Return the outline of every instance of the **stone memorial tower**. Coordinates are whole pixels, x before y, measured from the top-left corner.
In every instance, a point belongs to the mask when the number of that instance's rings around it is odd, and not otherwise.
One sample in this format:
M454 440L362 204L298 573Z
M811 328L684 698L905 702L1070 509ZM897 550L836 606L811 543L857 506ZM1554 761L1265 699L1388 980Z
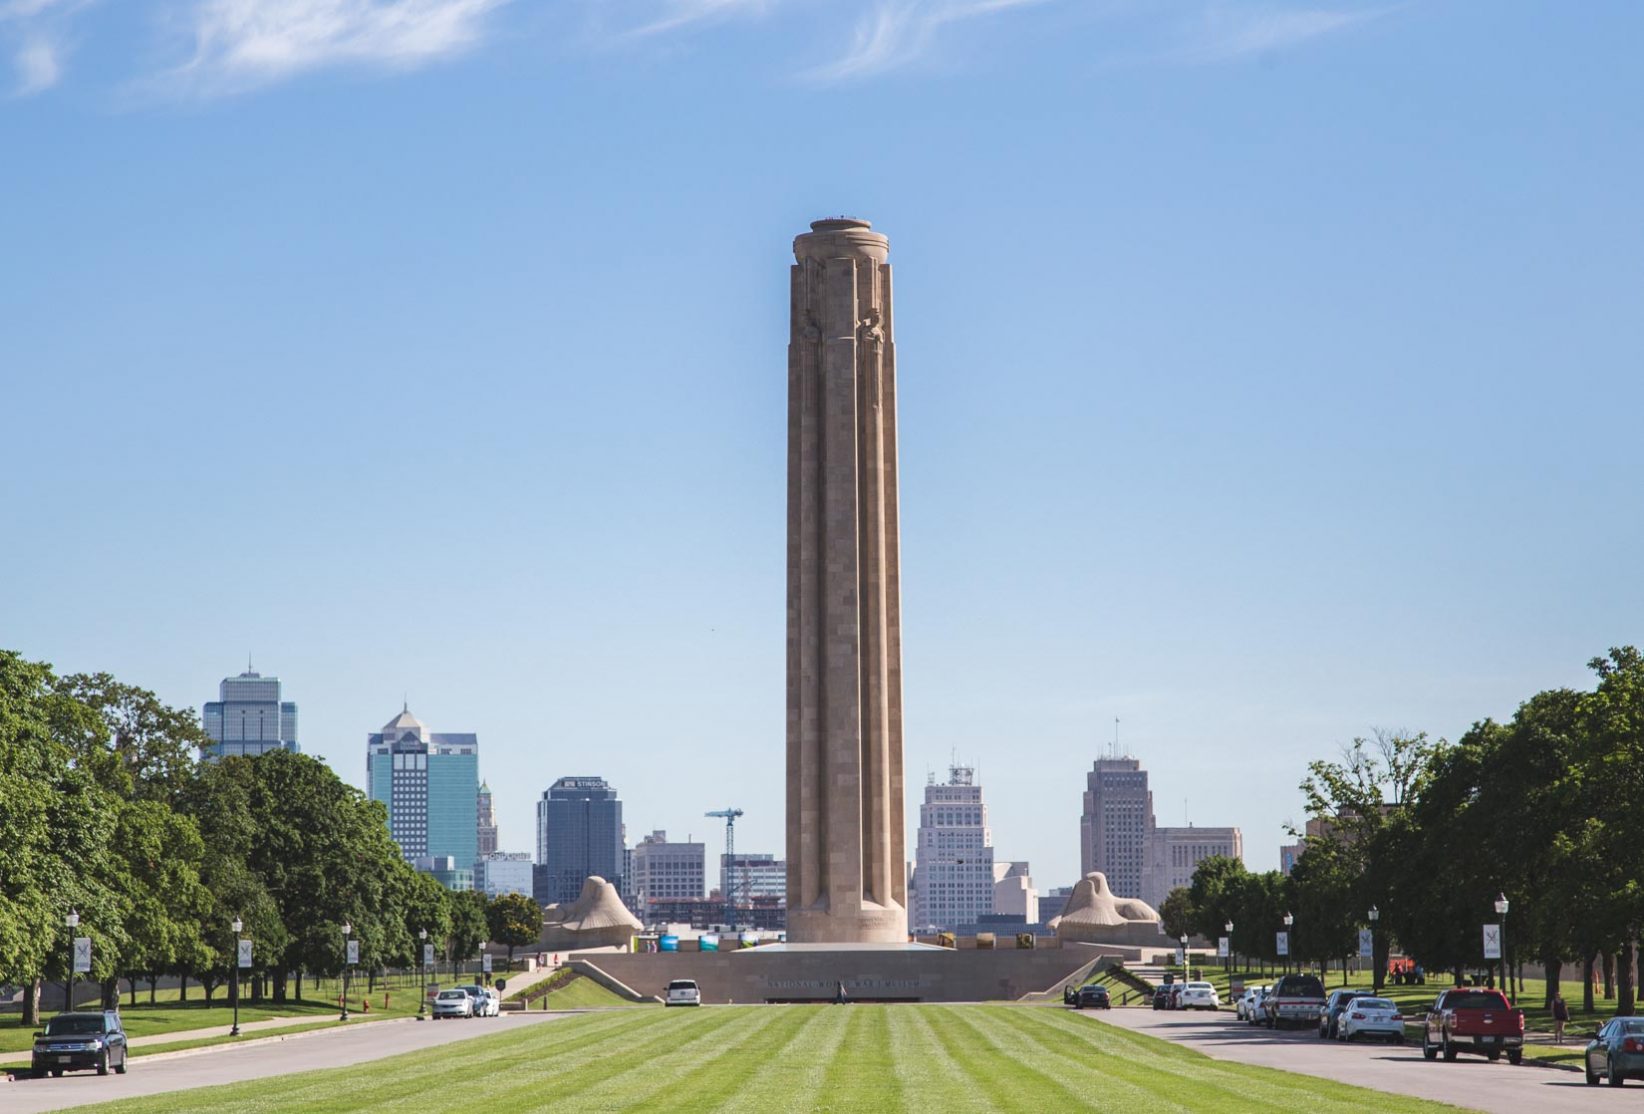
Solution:
M894 344L888 240L862 219L819 220L795 239L790 290L787 606L787 938L794 943L903 943L907 932L899 617L899 557Z

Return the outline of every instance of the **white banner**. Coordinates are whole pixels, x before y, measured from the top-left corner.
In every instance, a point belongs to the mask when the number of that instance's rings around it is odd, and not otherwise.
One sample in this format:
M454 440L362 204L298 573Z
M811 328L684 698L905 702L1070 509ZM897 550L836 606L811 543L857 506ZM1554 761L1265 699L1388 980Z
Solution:
M434 964L434 944L424 944L423 949L423 963L425 967L432 967Z
M493 956L489 954L485 954L482 958L482 969L484 973L489 974L493 972Z
M1218 957L1223 958L1227 958L1230 953L1230 942L1228 937L1224 936L1218 938Z
M1501 925L1484 924L1483 929L1483 954L1485 959L1502 959L1501 938Z
M91 970L91 939L86 937L73 938L73 972L79 974L89 974Z
M1358 933L1358 941L1359 949L1358 954L1360 958L1374 958L1374 943L1372 929L1361 929Z
M252 948L253 942L249 939L239 939L238 944L237 966L242 969L252 968L252 959L253 953Z
M1290 933L1282 931L1276 934L1276 954L1281 957L1286 957L1289 955Z
M358 964L359 960L359 941L355 940L348 940L346 950L346 962L350 965Z

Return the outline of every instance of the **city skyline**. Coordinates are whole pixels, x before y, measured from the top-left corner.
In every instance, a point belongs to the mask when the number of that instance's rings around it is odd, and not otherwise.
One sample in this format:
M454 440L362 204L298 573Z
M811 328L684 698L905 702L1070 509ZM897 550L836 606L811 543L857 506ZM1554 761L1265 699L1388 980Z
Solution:
M192 709L252 651L302 708L302 745L363 789L357 740L407 695L428 722L461 725L484 738L504 847L526 848L534 797L565 772L595 766L622 788L637 829L702 830L699 811L736 804L748 846L783 854L785 276L793 233L821 215L860 214L893 237L896 252L904 752L910 787L957 748L986 772L1001 854L1029 862L1046 889L1074 880L1080 783L1120 716L1125 746L1153 771L1158 823L1238 825L1252 868L1275 868L1306 764L1381 726L1452 739L1546 685L1586 686L1585 662L1644 631L1644 586L1600 559L1644 549L1644 520L1632 487L1643 231L1630 184L1644 178L1639 6L1600 2L1575 11L1458 3L1348 4L1322 24L1297 7L1034 4L918 27L841 73L853 36L817 5L755 5L641 36L555 38L511 4L457 46L408 59L346 25L346 45L303 39L294 66L244 88L147 98L154 6L54 4L0 26L8 45L57 43L56 81L0 105L22 172L0 181L7 259L0 322L8 445L39 468L0 480L25 542L0 551L0 623L6 644L66 671L106 671ZM78 514L63 492L97 493Z

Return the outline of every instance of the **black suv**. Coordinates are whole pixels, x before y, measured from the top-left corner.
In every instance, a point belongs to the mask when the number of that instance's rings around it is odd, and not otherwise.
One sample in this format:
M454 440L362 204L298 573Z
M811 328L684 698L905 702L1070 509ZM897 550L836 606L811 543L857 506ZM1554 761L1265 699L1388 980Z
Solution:
M1079 989L1075 1002L1075 1007L1079 1009L1092 1008L1107 1009L1111 1007L1109 991L1105 986L1097 984L1088 984Z
M107 1075L111 1067L117 1074L124 1074L127 1066L127 1041L118 1012L110 1011L60 1013L49 1021L44 1031L36 1034L31 1059L32 1074L38 1078L49 1072L54 1077L62 1075L65 1070L87 1070L95 1068L100 1075Z

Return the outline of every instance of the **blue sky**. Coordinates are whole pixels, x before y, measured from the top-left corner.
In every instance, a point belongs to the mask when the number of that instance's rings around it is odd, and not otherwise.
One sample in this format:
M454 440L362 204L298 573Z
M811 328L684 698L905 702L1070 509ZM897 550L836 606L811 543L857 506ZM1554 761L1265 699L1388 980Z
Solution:
M1074 879L1082 776L1113 734L1151 770L1160 823L1240 824L1253 867L1274 867L1305 763L1380 725L1453 737L1544 687L1585 683L1588 657L1644 637L1638 456L1644 347L1644 73L1636 63L1644 10L1631 3L1248 4L974 0L398 0L0 0L0 427L5 447L0 643L69 670L105 669L196 707L251 653L302 706L304 745L362 783L364 740L408 700L435 730L478 731L509 849L532 847L533 800L557 775L603 773L623 792L631 839L653 828L719 841L707 808L744 807L742 846L781 851L785 331L790 237L824 214L861 214L890 236L898 289L909 797L954 755L981 768L1000 857L1029 859L1042 887Z

